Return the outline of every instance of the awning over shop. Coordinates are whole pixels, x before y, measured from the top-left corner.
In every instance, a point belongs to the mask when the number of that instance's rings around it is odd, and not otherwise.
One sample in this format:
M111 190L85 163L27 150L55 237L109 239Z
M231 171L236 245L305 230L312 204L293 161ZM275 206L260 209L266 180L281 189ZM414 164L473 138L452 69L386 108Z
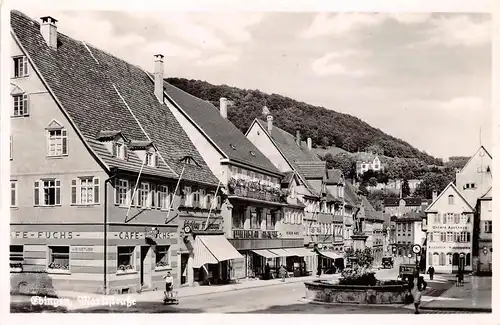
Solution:
M304 257L307 256L313 256L317 255L313 250L301 247L299 248L286 248L286 251L291 253L293 257L294 256Z
M332 259L336 259L343 258L343 256L337 253L332 252L328 251L318 251L320 255L324 256L324 257Z
M214 235L210 236L198 235L195 240L194 247L194 253L193 268L198 268L205 264L218 264L218 263L226 260L239 259L244 258L231 244L223 235Z
M268 250L264 249L261 250L252 250L254 253L266 258L274 258L279 257Z
M274 256L276 257L284 257L293 256L295 255L291 253L284 249L269 249L270 252L278 256Z

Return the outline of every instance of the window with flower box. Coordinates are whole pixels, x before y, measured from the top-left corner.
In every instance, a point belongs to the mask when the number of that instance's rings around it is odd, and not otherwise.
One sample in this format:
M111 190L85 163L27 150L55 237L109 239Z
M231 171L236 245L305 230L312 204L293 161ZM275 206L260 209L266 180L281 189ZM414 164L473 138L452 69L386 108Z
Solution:
M164 245L159 245L161 246L156 246L156 252L155 250L156 260L155 269L158 270L170 268L169 259L169 250L170 246Z
M99 178L91 176L86 176L72 179L71 184L71 204L76 205L74 204L85 205L90 205L99 204L100 188Z
M70 258L69 254L70 248L69 246L49 246L49 263L47 269L48 272L53 273L70 273Z
M22 272L23 268L24 256L24 245L10 245L10 260L9 258L10 266L10 271L13 272Z
M118 246L117 249L117 274L124 273L136 272L135 263L135 246Z

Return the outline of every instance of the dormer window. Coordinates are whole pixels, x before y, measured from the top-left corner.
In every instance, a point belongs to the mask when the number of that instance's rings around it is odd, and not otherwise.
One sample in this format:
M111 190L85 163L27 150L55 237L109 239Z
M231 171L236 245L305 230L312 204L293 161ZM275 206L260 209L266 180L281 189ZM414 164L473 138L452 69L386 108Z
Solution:
M146 157L146 165L150 167L157 167L159 164L158 157L159 159L158 153L153 151L147 151L146 154L145 159Z
M114 156L121 159L125 159L125 143L115 142L114 147Z

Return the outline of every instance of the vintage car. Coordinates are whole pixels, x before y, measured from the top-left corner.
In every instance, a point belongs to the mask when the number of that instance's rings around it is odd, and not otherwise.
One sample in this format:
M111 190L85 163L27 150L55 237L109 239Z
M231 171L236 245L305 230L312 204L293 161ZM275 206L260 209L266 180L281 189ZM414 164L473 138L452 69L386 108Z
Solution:
M394 262L392 257L383 257L382 260L382 264L383 268L393 268L394 266Z
M408 281L408 279L414 276L418 269L417 265L415 264L401 264L399 267L399 273L398 278L399 278L404 281Z

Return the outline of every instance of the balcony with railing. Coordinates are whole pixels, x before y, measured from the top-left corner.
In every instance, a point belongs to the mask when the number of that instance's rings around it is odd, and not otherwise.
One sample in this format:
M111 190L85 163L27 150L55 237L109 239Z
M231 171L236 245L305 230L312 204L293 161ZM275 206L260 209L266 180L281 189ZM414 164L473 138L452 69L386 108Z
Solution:
M258 181L249 181L238 179L231 178L229 182L228 181L229 196L235 196L241 198L246 198L255 200L286 204L286 200L288 193L286 190L280 189Z

